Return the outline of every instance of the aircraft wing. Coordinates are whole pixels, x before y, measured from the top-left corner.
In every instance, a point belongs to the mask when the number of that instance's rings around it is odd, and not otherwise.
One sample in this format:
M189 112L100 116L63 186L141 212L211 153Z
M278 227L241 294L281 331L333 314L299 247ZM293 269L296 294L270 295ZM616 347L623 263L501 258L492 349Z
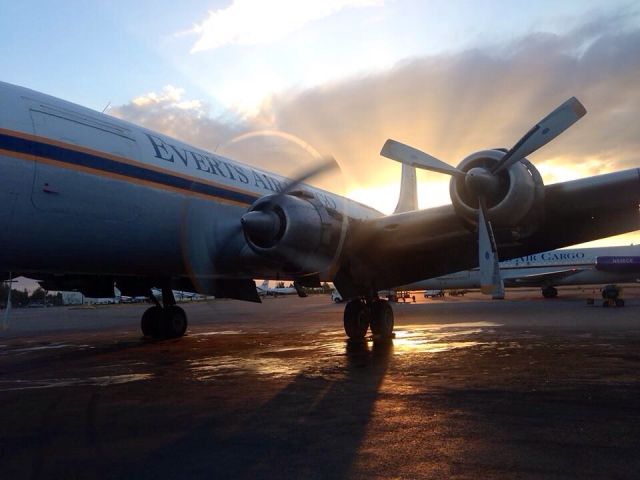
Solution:
M343 253L340 267L336 273L334 282L339 291L346 297L352 297L395 286L407 284L457 271L476 267L478 263L477 235L456 212L453 205L403 213L380 218L352 222L350 238ZM544 200L540 209L537 228L532 232L523 234L519 231L494 229L500 260L506 260L640 229L640 169L623 171L544 186Z

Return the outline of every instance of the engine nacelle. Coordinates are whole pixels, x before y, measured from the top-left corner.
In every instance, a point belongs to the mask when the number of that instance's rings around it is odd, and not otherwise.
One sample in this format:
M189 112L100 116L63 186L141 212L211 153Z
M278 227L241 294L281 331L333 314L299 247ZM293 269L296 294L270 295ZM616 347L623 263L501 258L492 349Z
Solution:
M544 185L540 174L528 160L522 159L498 174L497 188L486 197L487 215L495 229L508 228L520 231L521 235L529 233L539 225L543 213L544 191ZM467 188L464 177L452 177L450 184L450 193L452 202L457 214L461 216L470 229L476 228L478 220L478 198ZM505 154L503 150L484 150L472 154L467 157L458 165L457 169L467 172L473 168L480 167L489 169L498 163Z
M308 191L300 191L280 196L272 195L258 199L243 217L243 229L246 241L252 250L259 255L281 263L284 270L289 273L300 274L309 274L327 270L336 258L344 238L343 234L346 227L343 215L332 209L328 209Z

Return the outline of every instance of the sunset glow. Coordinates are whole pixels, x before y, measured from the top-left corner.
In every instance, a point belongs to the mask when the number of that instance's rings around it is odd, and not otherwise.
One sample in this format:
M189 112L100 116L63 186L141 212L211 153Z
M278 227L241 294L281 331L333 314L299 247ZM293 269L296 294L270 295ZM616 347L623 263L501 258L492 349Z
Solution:
M110 4L45 7L6 5L0 19L0 44L22 46L5 50L3 79L92 107L131 121L269 171L287 175L311 165L314 156L300 149L300 141L321 155L332 155L339 161L341 173L316 180L318 186L350 197L387 213L394 211L399 187L399 165L379 155L381 146L391 137L455 165L472 152L493 147L510 147L541 118L571 95L579 98L590 112L571 129L530 157L547 184L636 167L640 148L640 9L630 2L593 0L520 4L490 0L483 3L405 0L345 0L265 3L255 0L174 3L144 0L123 10ZM448 177L422 172L418 174L420 208L449 204ZM71 16L83 27L61 36L48 31L50 23ZM277 140L251 137L252 132L280 131ZM81 60L84 75L66 75ZM150 21L149 10L164 13ZM29 31L17 27L29 20ZM238 137L252 141L233 142Z

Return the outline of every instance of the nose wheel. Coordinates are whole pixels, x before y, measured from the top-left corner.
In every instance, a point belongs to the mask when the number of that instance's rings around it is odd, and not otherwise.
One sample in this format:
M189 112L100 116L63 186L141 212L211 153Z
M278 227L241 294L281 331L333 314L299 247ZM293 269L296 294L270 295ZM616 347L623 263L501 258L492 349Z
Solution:
M152 293L151 298L156 304L145 311L141 319L141 329L145 337L150 337L156 339L178 338L184 335L188 325L187 316L184 310L175 304L175 299L171 288L163 288L163 305L161 305Z

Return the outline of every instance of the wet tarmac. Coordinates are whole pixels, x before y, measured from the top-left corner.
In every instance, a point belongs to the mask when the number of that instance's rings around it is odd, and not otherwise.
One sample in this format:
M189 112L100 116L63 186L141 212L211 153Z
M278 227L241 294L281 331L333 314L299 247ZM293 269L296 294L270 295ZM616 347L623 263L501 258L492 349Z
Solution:
M638 478L640 462L640 292L631 291L625 308L587 307L582 289L561 291L562 299L541 300L537 291L510 293L508 300L490 302L476 294L395 305L396 337L392 342L355 344L346 342L342 328L342 306L332 304L326 296L269 298L261 305L222 300L184 305L191 322L186 338L155 342L142 339L137 328L144 305L112 306L89 309L56 308L15 310L10 330L0 336L0 478L408 478Z

